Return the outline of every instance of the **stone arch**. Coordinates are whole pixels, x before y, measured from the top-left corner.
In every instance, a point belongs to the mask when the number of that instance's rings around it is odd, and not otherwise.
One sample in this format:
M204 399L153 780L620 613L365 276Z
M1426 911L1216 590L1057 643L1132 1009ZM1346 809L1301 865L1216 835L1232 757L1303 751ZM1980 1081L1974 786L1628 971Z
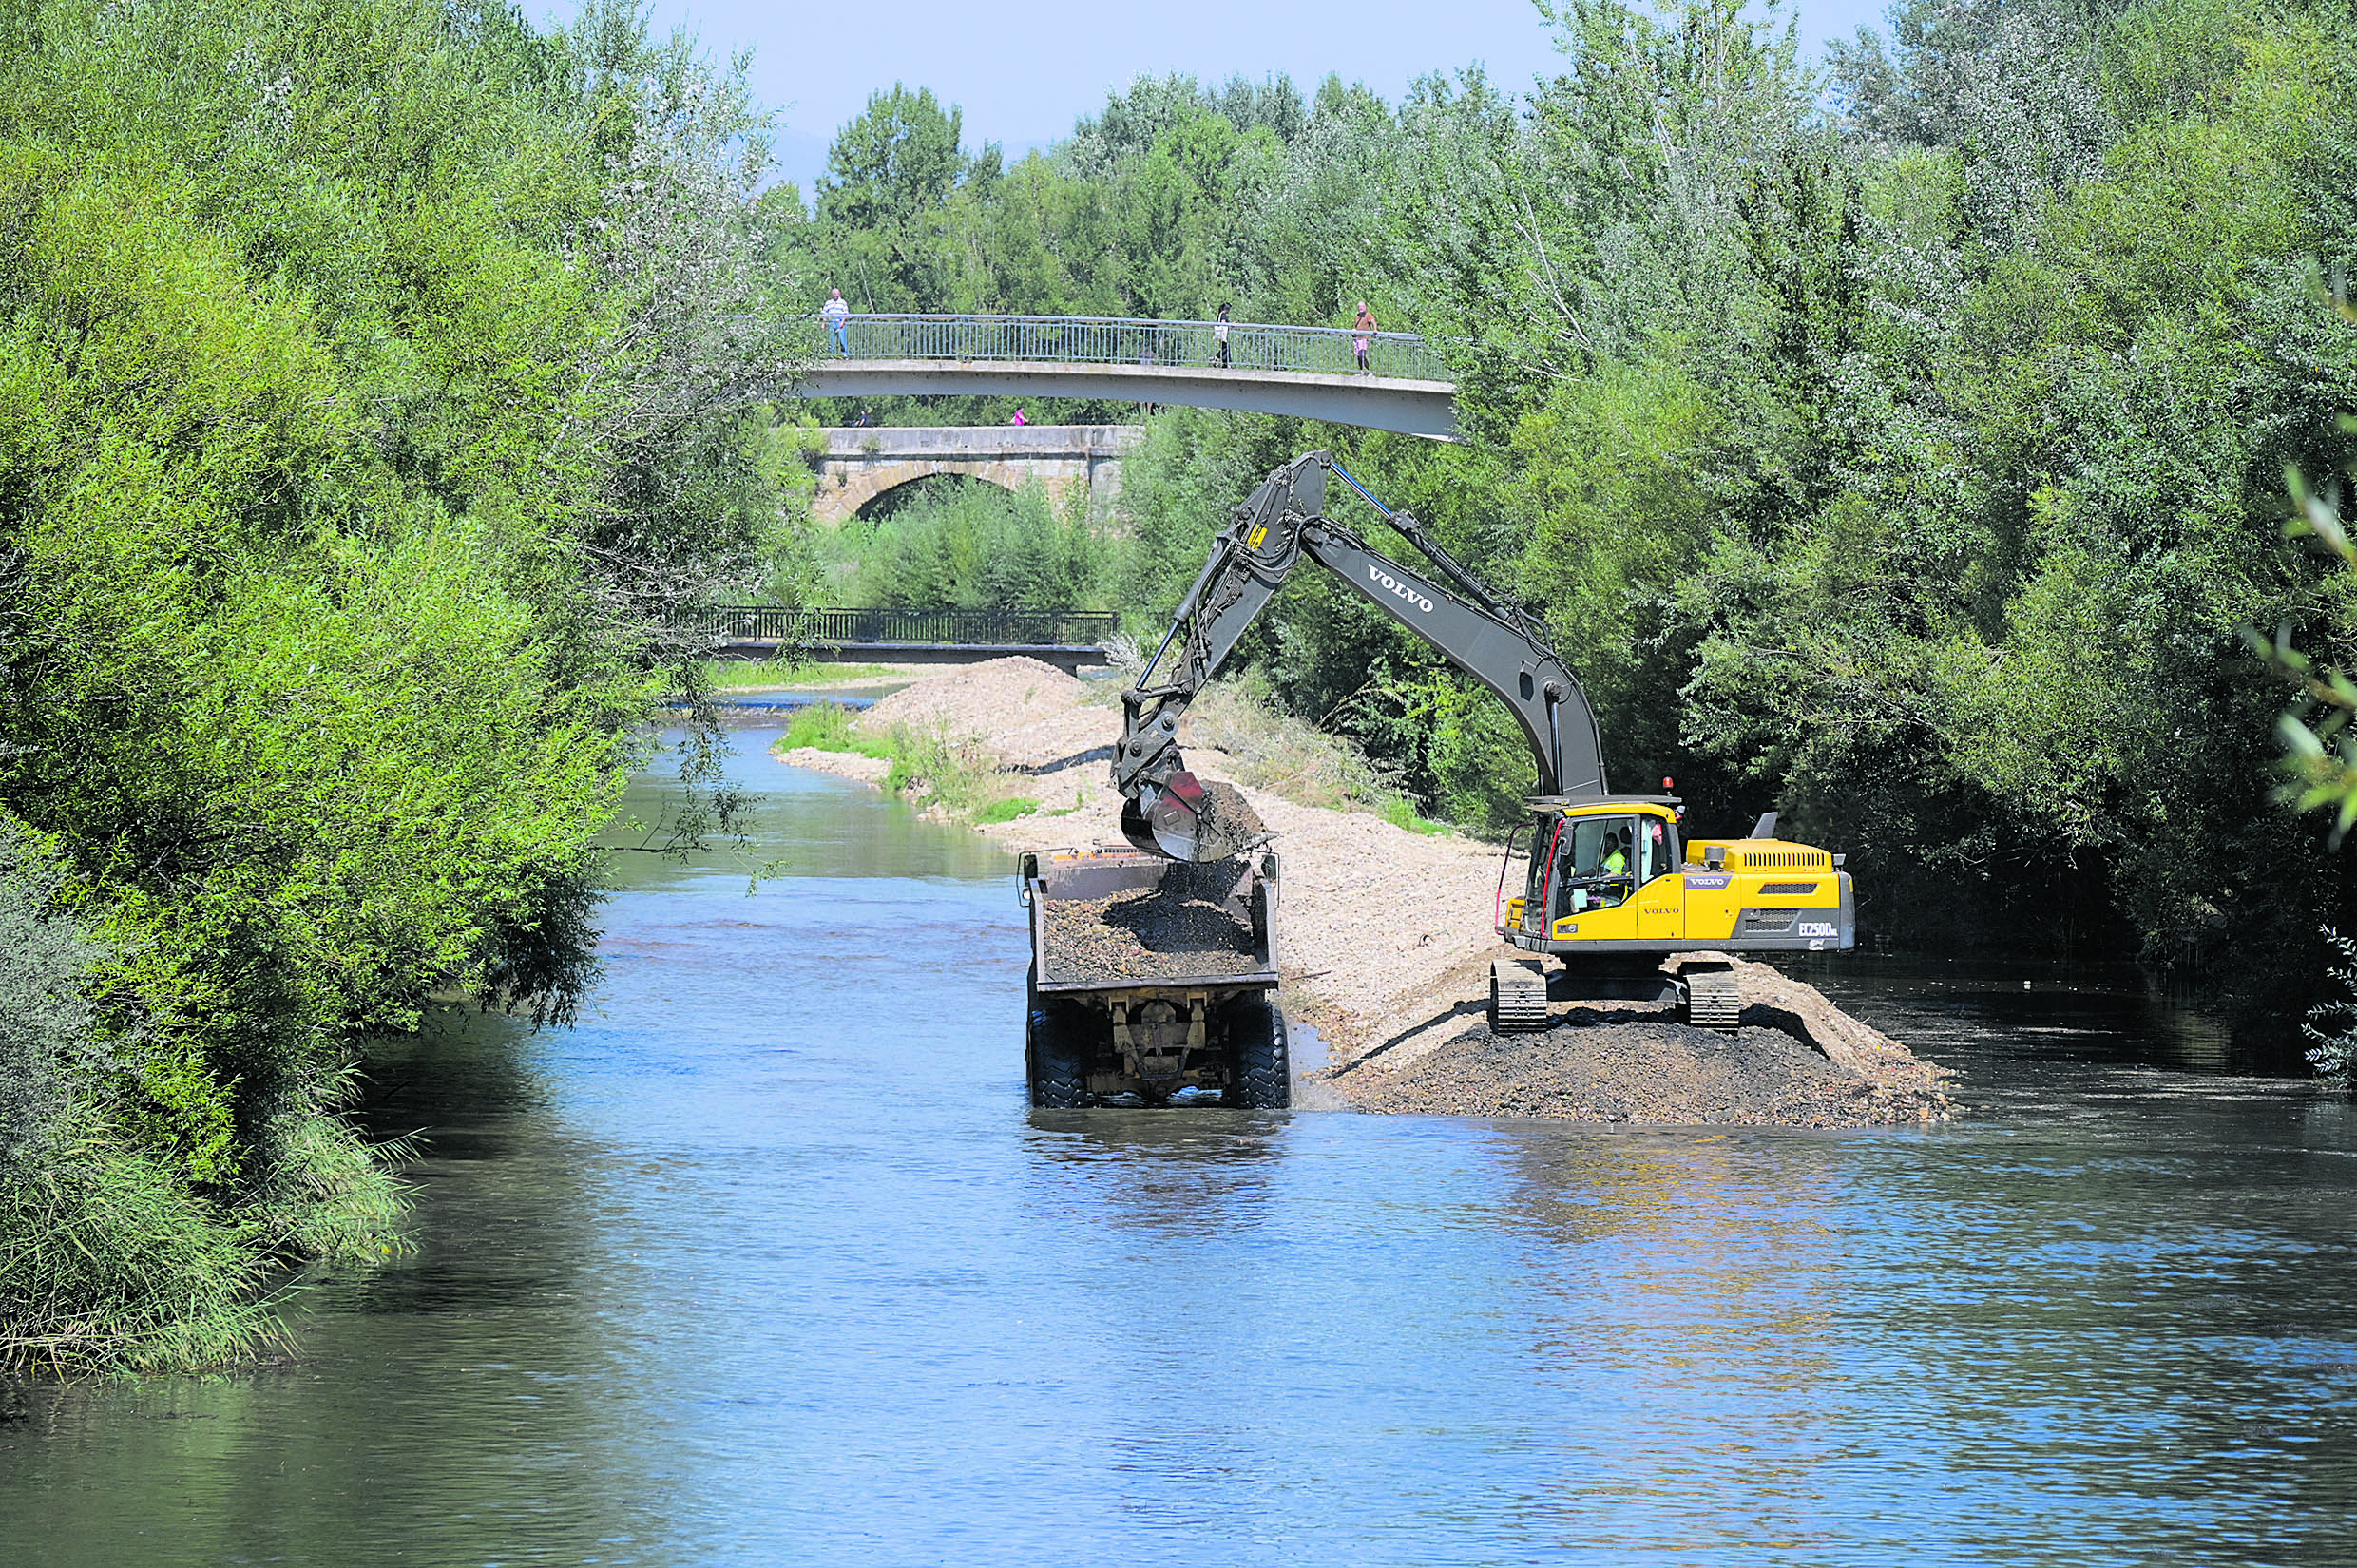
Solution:
M1076 483L1085 492L1091 485L1090 464L1005 457L955 459L912 456L882 459L830 458L821 468L819 488L812 500L812 516L817 521L834 525L866 512L885 493L936 475L954 475L1016 491L1036 477L1046 485L1050 496L1061 505Z
M918 481L945 473L1007 485L986 470L994 465L971 462L915 459L885 463L863 463L840 466L830 464L811 506L814 518L835 524L862 513L883 493ZM839 482L831 487L822 481L833 477Z
M931 464L931 472L911 474L873 488L865 498L843 515L872 520L879 511L887 511L906 503L901 493L930 481L948 479L973 485L986 485L1010 491L1016 488L995 474L977 471L982 465Z

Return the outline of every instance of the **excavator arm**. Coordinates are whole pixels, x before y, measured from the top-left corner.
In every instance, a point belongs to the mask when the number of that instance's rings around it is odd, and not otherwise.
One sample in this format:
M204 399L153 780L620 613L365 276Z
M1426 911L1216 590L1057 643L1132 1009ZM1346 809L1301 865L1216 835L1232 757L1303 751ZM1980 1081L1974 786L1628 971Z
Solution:
M1141 850L1184 861L1222 860L1248 849L1253 827L1187 772L1175 738L1178 720L1304 557L1327 568L1498 696L1514 715L1537 760L1541 795L1587 798L1607 793L1596 724L1581 688L1526 615L1492 593L1428 534L1410 512L1388 509L1322 450L1280 468L1235 510L1153 660L1123 698L1125 725L1112 772L1124 799L1123 833ZM1323 515L1329 472L1353 488L1450 583L1447 588L1371 548L1352 531ZM1157 683L1175 644L1180 649L1175 662Z

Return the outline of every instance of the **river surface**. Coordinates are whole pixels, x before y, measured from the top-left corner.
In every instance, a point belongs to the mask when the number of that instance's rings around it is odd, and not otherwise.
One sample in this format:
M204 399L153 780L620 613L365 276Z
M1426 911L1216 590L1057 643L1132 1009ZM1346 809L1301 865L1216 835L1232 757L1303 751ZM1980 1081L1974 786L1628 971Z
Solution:
M735 776L761 793L755 858L786 860L750 897L743 855L682 864L631 852L608 917L604 980L579 1028L535 1035L496 1018L447 1017L379 1067L375 1127L424 1133L412 1256L313 1282L291 1310L294 1354L232 1375L17 1391L0 1431L0 1564L2347 1564L2357 1560L2357 1129L2347 1104L2295 1083L2225 1075L2215 1038L2112 976L1860 961L1811 978L1963 1075L1969 1118L1927 1132L1653 1129L1208 1109L1031 1114L1020 1071L1025 935L1007 855L860 787L776 765L740 731Z

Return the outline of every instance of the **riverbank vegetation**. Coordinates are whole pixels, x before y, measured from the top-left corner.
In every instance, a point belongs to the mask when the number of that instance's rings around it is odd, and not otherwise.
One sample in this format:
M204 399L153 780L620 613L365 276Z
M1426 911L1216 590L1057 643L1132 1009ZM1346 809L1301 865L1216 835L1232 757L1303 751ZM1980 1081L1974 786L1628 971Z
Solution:
M741 592L771 570L784 464L754 395L784 368L751 207L762 172L758 117L735 76L647 33L634 10L593 0L569 32L540 31L498 5L312 0L292 9L29 0L0 16L0 1362L87 1368L199 1366L254 1343L256 1289L284 1262L375 1257L399 1245L388 1151L363 1145L343 1117L367 1039L414 1025L431 995L457 990L546 1021L568 1018L590 977L598 850L661 693L706 689L660 620L680 600ZM678 760L693 783L718 776L693 739Z
M1428 78L1394 105L1339 84L1139 82L1064 143L1007 166L991 151L906 164L861 155L880 125L931 124L919 97L886 97L847 134L814 205L776 232L811 276L856 275L878 308L1098 312L1333 323L1355 300L1450 346L1468 441L1458 448L1246 415L1165 411L1127 468L1116 598L1155 637L1227 508L1274 465L1326 445L1482 572L1540 608L1598 708L1614 778L1629 788L1674 776L1700 823L1724 827L1777 806L1790 830L1847 851L1868 926L1902 942L2141 957L2221 993L2243 1021L2292 1022L2326 967L2320 927L2355 927L2347 858L2279 794L2286 682L2247 632L2347 667L2350 599L2331 559L2286 539L2288 469L2345 517L2343 410L2357 407L2357 329L2327 300L2357 237L2357 16L2344 0L2251 6L2217 0L1901 0L1888 29L1804 62L1786 29L1727 0L1554 5L1562 69L1518 94L1471 72ZM1341 730L1441 816L1491 823L1511 813L1530 771L1501 714L1356 598L1304 573L1241 650L1284 709ZM1384 542L1371 512L1341 510Z
M862 726L852 712L836 703L814 703L795 712L773 749L781 753L800 748L857 755L888 764L875 781L885 792L901 796L919 808L981 825L1007 821L1038 810L1038 799L1020 794L1020 778L1005 770L977 736L947 722Z

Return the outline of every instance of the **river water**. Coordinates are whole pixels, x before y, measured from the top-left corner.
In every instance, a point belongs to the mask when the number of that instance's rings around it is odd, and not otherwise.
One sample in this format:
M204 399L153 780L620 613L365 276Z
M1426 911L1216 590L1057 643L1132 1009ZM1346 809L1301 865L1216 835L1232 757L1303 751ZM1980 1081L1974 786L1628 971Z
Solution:
M372 1119L382 1133L424 1130L414 1256L311 1283L291 1310L295 1354L233 1375L19 1391L0 1430L0 1561L9 1564L1440 1564L2351 1563L2357 1509L2357 1131L2348 1105L2293 1083L2231 1076L2201 1028L2104 976L1856 963L1815 978L1964 1076L1972 1116L1942 1129L1827 1133L1627 1128L1206 1109L1036 1114L1025 1109L1019 1016L1025 937L1006 855L857 786L776 766L754 729L738 734L735 776L761 792L757 856L786 858L753 897L738 855L686 866L632 852L609 917L605 981L579 1028L534 1036L499 1020L450 1017L387 1057Z

